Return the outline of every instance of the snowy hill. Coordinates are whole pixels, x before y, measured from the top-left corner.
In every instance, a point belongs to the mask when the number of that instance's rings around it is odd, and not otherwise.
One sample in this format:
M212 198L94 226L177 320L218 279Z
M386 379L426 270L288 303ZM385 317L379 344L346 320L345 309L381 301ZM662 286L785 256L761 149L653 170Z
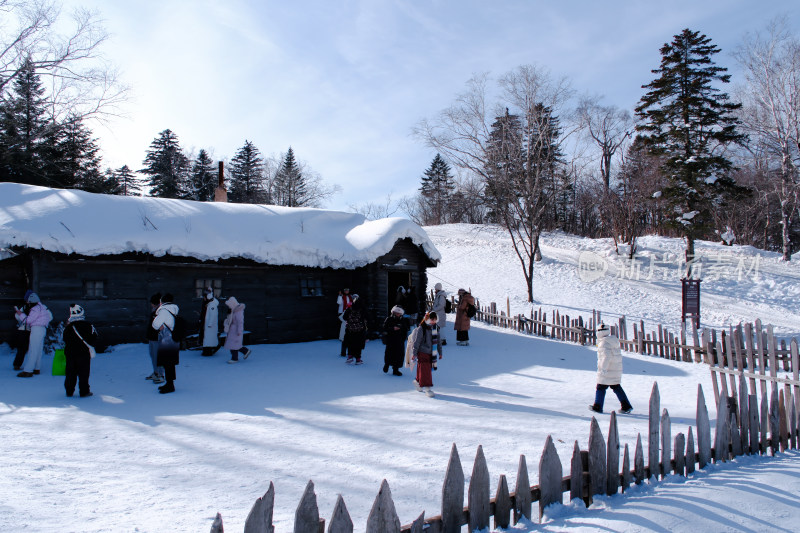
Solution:
M547 435L552 435L562 463L567 464L575 441L587 448L596 374L596 354L591 348L532 337L474 324L469 347L446 346L434 379L435 399L414 391L409 370L401 377L382 374L383 344L368 342L362 367L343 364L337 341L252 346L252 356L237 365L226 365L227 353L202 358L197 351L182 351L175 394L160 395L145 377L151 372L146 344L120 345L92 361L92 398L65 398L62 378L48 375L52 357L45 357L42 376L17 379L7 345L0 350L0 432L4 463L0 477L0 498L4 530L45 532L170 531L208 531L216 512L222 513L226 531L241 531L252 504L274 482L276 492L275 531L291 531L296 507L309 479L314 481L321 517L330 518L338 494L342 494L357 531L362 531L382 479L388 480L401 523L408 524L424 510L427 516L439 514L442 483L452 443L457 444L468 482L478 444L484 446L493 492L502 473L513 487L520 454L527 456L531 484L537 482L538 460ZM698 528L767 531L800 521L798 453L792 452L773 458L743 459L699 473L689 481L677 478L608 498L599 497L589 510L572 503L545 524L522 526L514 531L611 530L695 532ZM548 233L543 242L545 260L536 268L536 305L591 311L592 307L674 325L678 320L680 290L676 280L617 280L613 276L624 262L608 255L610 243ZM491 228L455 225L425 228L443 257L441 266L429 271L431 285L441 279L447 288L470 287L483 302L511 300L512 313L528 311L522 277L503 232ZM700 253L729 252L747 259L760 257L763 276L756 280L704 282L704 321L751 320L759 316L788 332L797 331L797 268L761 251L701 243ZM647 434L647 404L654 381L658 381L662 408L669 410L674 431L684 431L694 421L697 384L712 398L708 367L625 353L623 385L636 410L619 419L620 442L633 445L639 433ZM576 275L580 254L587 250L609 259L609 276L587 283ZM680 240L648 238L642 240L643 254L680 253ZM598 415L601 430L608 431L608 415ZM606 398L607 411L618 406L611 393ZM672 272L670 265L656 265L658 275Z
M615 253L611 239L589 239L558 233L545 233L541 240L543 261L534 265L534 304L529 304L521 265L513 249L507 232L498 227L461 224L424 227L443 257L438 267L428 271L430 288L439 280L450 293L461 287L469 288L484 306L494 301L505 312L508 297L512 314L529 313L532 308L555 309L591 317L591 309L600 310L604 317L626 316L629 320L644 320L647 326L660 323L677 331L681 320L681 282L684 245L682 239L651 236L641 238L634 263ZM748 246L727 246L700 240L695 246L700 265L695 267L701 278L701 325L717 329L760 318L764 324L772 323L778 335L797 336L800 330L800 254L796 254L792 262L782 262L779 253L767 252ZM581 260L592 260L608 269L596 279L580 269Z

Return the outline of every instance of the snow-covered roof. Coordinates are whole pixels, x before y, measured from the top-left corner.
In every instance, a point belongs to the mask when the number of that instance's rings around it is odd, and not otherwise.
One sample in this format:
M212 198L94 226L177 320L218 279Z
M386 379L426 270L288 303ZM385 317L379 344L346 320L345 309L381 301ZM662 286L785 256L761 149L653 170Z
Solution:
M311 267L356 268L369 264L390 251L398 239L409 238L435 263L442 258L423 228L406 219L391 218L369 221L363 215L312 208L292 208L267 205L236 204L141 197L114 196L12 183L0 183L0 248L22 247L91 256L129 252L142 252L157 256L172 255L208 260L237 257L274 265L294 265Z

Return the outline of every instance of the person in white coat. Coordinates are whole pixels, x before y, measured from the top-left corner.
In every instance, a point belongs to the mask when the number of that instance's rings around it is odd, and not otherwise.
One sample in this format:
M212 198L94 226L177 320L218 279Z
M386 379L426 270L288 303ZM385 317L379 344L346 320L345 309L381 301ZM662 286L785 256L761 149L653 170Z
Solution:
M176 366L179 362L180 343L171 338L179 311L179 307L173 303L173 295L167 292L161 298L161 304L157 310L151 327L159 332L158 338L159 342L157 357L157 364L164 368L166 383L159 387L159 393L164 394L175 392L174 382L176 378Z
M598 362L596 394L594 404L590 405L588 409L602 414L606 390L610 387L620 401L622 413L630 413L633 409L621 385L622 370L623 366L619 339L610 333L609 327L601 323L597 331L597 348Z
M441 283L436 283L434 287L435 291L434 299L433 301L431 310L437 314L440 331L440 339L443 346L447 344L446 337L446 314L445 310L446 308L447 294L443 289Z
M219 301L214 297L213 290L210 286L206 291L201 314L202 356L210 356L214 355L219 347L219 313L218 309Z

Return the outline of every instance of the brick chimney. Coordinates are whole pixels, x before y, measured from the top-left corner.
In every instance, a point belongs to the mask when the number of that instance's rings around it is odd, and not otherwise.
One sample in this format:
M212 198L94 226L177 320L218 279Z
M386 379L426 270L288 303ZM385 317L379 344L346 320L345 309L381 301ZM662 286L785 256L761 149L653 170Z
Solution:
M227 192L224 186L224 165L223 161L219 161L218 180L218 185L215 190L214 199L215 202L227 202Z

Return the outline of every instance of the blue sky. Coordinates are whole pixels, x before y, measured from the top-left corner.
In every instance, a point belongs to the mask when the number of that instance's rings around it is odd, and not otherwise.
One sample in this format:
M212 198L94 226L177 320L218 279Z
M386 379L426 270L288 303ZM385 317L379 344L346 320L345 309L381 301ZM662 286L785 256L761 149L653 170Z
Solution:
M283 152L289 147L328 183L339 184L343 190L326 205L336 209L413 194L435 153L411 135L412 126L451 104L473 73L489 72L496 77L524 63L546 66L554 76L569 77L577 94L603 94L604 102L632 110L660 61L659 48L685 27L707 34L722 51L716 60L737 76L730 54L745 33L760 30L774 17L785 18L796 34L800 25L800 8L795 1L584 1L370 0L270 1L139 0L125 3L100 0L67 0L65 11L76 5L98 10L112 36L103 51L121 70L133 93L124 110L127 116L95 128L107 166L140 169L148 146L160 131L170 127L178 136L185 150L212 149L215 159L230 159L247 138L266 156Z

